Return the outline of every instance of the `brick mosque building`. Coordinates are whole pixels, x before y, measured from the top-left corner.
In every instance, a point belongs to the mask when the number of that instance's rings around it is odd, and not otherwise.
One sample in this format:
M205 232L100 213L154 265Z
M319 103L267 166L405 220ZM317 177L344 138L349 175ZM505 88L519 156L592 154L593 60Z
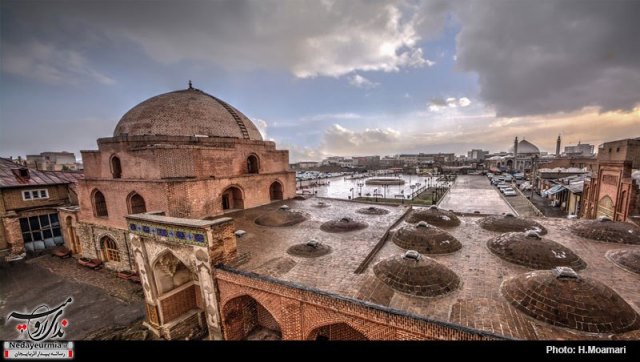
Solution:
M152 97L129 110L121 119L115 128L113 137L99 139L97 151L82 151L85 178L79 185L80 214L73 226L78 237L82 242L82 255L102 259L108 268L134 270L131 249L126 237L127 231L126 215L158 210L169 217L201 219L214 217L230 211L258 206L293 197L295 193L295 173L288 170L288 151L276 150L274 142L264 141L258 129L244 114L223 101L191 86L190 82L189 88Z
M185 90L165 94L146 100L123 116L112 137L98 140L99 151L83 151L86 177L80 184L80 213L74 226L83 243L83 255L102 258L111 269L137 269L143 286L146 315L144 323L154 334L173 340L177 339L392 340L596 339L640 339L640 258L640 228L621 222L516 217L512 215L457 214L437 208L414 208L402 205L375 205L343 200L295 196L295 177L287 168L288 152L275 150L275 143L263 141L254 125L234 107L191 87Z

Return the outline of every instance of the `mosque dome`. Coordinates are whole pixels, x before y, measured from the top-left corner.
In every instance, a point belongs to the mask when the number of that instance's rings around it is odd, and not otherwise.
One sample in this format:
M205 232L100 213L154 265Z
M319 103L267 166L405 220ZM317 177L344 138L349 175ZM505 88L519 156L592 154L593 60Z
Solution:
M594 279L581 276L568 267L558 267L552 270L539 270L519 275L504 282L501 287L502 294L512 306L524 313L536 319L558 326L594 333L621 333L636 329L640 326L640 319L638 315L629 304L613 290L604 284Z
M519 141L518 144L518 148L517 153L520 154L540 154L540 151L538 147L528 141L523 139L524 140ZM514 149L513 145L509 148L508 152L513 154L515 150Z
M121 118L114 131L114 137L125 135L132 136L157 135L174 136L194 136L227 137L263 141L262 136L251 120L231 105L190 85L188 89L166 93L148 99L135 106Z

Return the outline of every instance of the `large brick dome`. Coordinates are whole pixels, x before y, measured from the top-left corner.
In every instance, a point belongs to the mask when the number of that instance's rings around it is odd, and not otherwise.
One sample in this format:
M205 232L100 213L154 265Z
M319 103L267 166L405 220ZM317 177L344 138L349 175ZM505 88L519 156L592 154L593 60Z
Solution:
M188 89L162 94L148 99L135 106L121 118L114 131L114 137L125 135L134 136L151 135L190 136L229 137L262 141L262 136L254 124L242 113L225 102L200 90L190 87Z

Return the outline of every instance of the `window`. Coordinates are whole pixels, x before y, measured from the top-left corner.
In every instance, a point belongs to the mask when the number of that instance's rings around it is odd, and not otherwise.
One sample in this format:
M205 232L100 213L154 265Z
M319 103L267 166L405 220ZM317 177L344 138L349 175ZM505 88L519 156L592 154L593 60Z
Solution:
M99 191L95 191L94 194L93 198L94 208L94 212L95 216L100 217L107 217L108 213L106 201L104 195Z
M253 155L252 155L248 157L247 162L247 173L252 174L257 174L259 171L259 162L257 156Z
M112 176L115 180L121 178L122 169L121 168L121 163L119 158L115 156L114 155L111 159L111 166Z
M57 239L62 240L60 225L57 214L47 214L43 215L21 218L19 220L22 234L24 242L41 241L47 239Z
M136 193L132 193L134 194L131 194L128 201L129 207L129 213L131 214L135 214L142 213L146 212L146 205L144 200L142 196Z
M101 243L104 254L104 258L108 261L119 262L121 261L120 256L118 249L117 244L114 240L107 236L102 238Z
M47 189L39 189L37 190L26 190L22 192L22 196L24 201L30 200L43 199L47 199L49 198L48 191Z
M620 147L617 147L616 150L616 152L620 152Z

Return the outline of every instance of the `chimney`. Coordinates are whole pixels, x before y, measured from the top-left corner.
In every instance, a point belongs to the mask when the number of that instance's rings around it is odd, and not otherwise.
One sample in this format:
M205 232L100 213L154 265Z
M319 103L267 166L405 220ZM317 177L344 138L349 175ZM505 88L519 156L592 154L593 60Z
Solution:
M556 144L556 156L559 156L560 154L561 141L561 137L559 133Z

